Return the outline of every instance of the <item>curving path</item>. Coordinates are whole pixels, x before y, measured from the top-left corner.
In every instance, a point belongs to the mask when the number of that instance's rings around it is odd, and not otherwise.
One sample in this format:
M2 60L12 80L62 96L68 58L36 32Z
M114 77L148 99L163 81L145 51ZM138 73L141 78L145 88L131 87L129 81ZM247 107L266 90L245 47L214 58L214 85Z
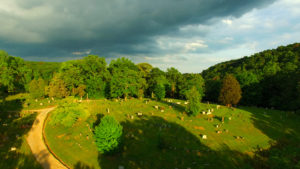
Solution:
M51 108L37 110L33 110L36 112L40 112L39 113L34 122L31 129L30 130L26 139L30 147L33 154L39 163L46 169L66 169L66 167L57 160L48 150L43 140L43 125L46 117L49 112L55 109L55 107Z

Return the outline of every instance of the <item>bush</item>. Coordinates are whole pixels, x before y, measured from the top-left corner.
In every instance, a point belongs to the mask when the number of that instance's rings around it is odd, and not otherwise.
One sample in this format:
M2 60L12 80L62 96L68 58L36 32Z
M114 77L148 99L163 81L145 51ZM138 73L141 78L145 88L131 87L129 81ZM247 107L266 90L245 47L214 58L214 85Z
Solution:
M100 124L99 125L95 127L95 134L96 144L99 152L104 153L110 153L116 150L119 146L121 141L122 131L123 127L116 121L114 117L110 116L104 116L101 120Z
M201 104L200 106L201 97L197 89L195 88L197 87L193 87L193 88L188 91L187 90L186 97L189 101L190 103L187 105L186 110L188 112L194 115L198 114L200 111Z
M154 89L154 93L157 99L160 100L164 98L165 96L165 89L164 85L158 84L157 84Z
M49 123L52 125L60 124L65 126L66 127L70 127L74 125L78 120L85 120L89 117L90 113L83 108L82 106L77 103L70 103L69 101L65 101L67 102L63 103L53 112L51 121Z

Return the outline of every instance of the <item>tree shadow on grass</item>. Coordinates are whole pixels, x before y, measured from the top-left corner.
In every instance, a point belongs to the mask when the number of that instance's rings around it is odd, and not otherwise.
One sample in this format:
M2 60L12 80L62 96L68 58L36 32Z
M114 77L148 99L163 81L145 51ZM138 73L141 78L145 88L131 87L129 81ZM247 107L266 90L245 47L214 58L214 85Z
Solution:
M299 127L300 116L292 113L286 112L275 111L275 110L271 112L267 110L260 109L253 107L241 107L239 108L252 113L252 117L251 118L253 125L263 133L273 140L270 147L267 149L263 149L259 147L255 153L254 159L256 162L254 165L255 168L300 168L300 144L299 146L300 138L300 125Z
M94 169L94 167L91 167L87 165L82 162L78 162L74 165L74 169Z
M23 136L28 133L36 117L37 113L27 115L23 117L19 116L22 109L23 102L24 100L17 99L15 100L5 101L0 104L0 163L0 168L31 168L33 169L38 168L42 168L36 161L33 155L23 153L20 149L24 141Z
M126 121L121 123L123 127L123 142L119 152L113 155L105 155L99 154L98 156L99 166L104 169L109 168L118 168L120 165L127 169L133 169L137 168L148 169L177 168L231 168L243 168L249 166L251 163L249 156L236 151L231 150L225 146L219 151L214 151L202 143L200 137L192 134L183 127L175 123L166 121L162 118L154 116L144 116L143 118L133 121ZM208 135L208 140L202 140L209 143L210 139Z
M279 111L275 110L271 112L270 111L257 108L253 107L239 107L239 108L249 112L251 113L251 119L254 126L265 134L270 138L274 140L279 140L277 139L285 138L291 136L295 138L296 139L300 140L300 125L299 127L300 116L297 115L292 113L284 112Z

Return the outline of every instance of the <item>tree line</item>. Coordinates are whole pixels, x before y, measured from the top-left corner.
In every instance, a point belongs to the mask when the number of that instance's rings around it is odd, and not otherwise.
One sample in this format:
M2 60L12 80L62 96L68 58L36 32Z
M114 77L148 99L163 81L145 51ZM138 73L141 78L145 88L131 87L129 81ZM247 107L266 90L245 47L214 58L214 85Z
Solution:
M185 99L188 92L193 86L200 95L199 102L204 94L204 80L200 74L183 74L173 67L164 72L158 68L153 68L151 64L145 63L136 64L126 58L119 58L111 61L108 66L104 58L93 55L86 56L83 59L67 61L60 64L40 62L27 62L20 58L10 56L5 52L0 53L1 63L1 82L0 84L2 95L6 95L20 92L29 92L33 98L50 97L63 98L69 96L87 97L92 99L103 98L122 98L126 99L130 97L140 98L147 97L157 98L159 101L165 97Z
M10 56L4 51L0 51L0 88L1 96L21 92L29 92L33 98L50 97L63 98L69 96L85 97L93 99L102 98L124 98L125 100L130 97L143 98L143 97L154 98L160 100L166 97L201 101L202 99L213 102L219 102L228 105L235 105L239 103L243 105L255 106L272 107L279 109L292 110L300 110L300 43L290 45L278 47L277 49L264 51L251 56L218 64L202 72L193 74L189 73L183 74L173 67L163 71L147 63L142 63L136 64L126 58L120 58L113 60L107 65L105 58L94 55L90 55L78 60L73 60L60 63L46 62L29 62L17 57ZM199 105L195 105L189 110L199 111Z

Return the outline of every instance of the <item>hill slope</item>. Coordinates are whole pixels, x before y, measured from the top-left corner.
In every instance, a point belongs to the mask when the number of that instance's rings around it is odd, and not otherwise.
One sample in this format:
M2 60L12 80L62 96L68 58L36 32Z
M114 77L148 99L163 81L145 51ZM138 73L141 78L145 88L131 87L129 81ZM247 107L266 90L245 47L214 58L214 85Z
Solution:
M243 95L241 103L245 105L251 105L268 107L272 107L280 109L295 110L300 109L300 42L286 46L281 46L276 49L263 51L264 52L257 53L249 57L246 57L217 64L202 72L202 76L206 81L206 100L213 101L217 101L218 93L220 88L221 80L226 74L232 74L237 78L241 85L243 93Z

